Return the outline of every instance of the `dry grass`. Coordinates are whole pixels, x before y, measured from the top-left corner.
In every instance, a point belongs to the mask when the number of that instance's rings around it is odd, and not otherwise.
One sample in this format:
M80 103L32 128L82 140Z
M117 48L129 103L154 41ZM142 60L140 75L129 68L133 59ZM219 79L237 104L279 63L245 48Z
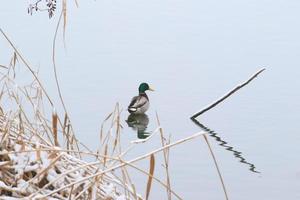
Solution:
M117 102L113 112L108 115L102 123L99 135L99 147L96 152L91 151L87 146L78 141L73 130L71 121L63 103L62 115L56 109L53 101L49 96L37 74L9 39L5 33L1 30L4 37L12 47L13 53L12 59L8 66L1 66L0 71L0 176L0 194L3 198L11 199L11 197L18 199L116 199L151 199L151 189L154 181L167 191L167 199L184 199L171 188L171 180L169 170L169 152L171 148L205 134L205 132L199 132L188 137L171 143L170 138L165 136L157 116L158 127L149 138L137 141L132 141L131 145L124 149L121 144L121 137L122 125L120 121L121 109ZM156 134L160 133L161 147L144 154L130 160L125 160L124 157L132 148L136 148L141 143L149 142ZM128 167L145 176L147 183L144 197L140 195L141 191L137 191L128 171ZM27 85L19 86L15 70L17 64L28 69L34 79ZM162 153L165 176L165 181L155 176L155 158L157 153ZM149 171L137 166L135 162L150 159ZM94 160L88 162L85 160Z
M17 86L10 74L1 73L2 75L1 84L2 86L0 103L9 102L9 106L5 105L1 110L0 127L1 144L0 163L1 172L0 176L1 180L0 185L1 195L18 198L26 198L43 199L49 197L59 199L144 199L137 192L128 172L127 167L133 168L148 177L148 183L145 197L148 199L150 194L152 180L156 181L166 188L169 193L180 199L179 195L172 191L168 184L153 175L155 167L154 154L160 152L164 152L171 147L204 134L200 133L174 143L164 145L160 148L129 161L125 161L121 158L136 145L135 143L123 152L121 148L120 135L121 130L119 105L117 104L113 113L108 116L104 123L110 123L107 133L102 129L100 136L101 145L98 151L94 153L86 149L84 150L76 150L75 140L68 138L69 133L64 135L66 123L62 125L58 123L59 115L55 112L47 114L53 118L47 121L44 105L42 91L36 81L27 86L21 87ZM150 158L150 168L148 172L134 165L134 162ZM96 160L93 162L86 162L80 159L81 156L91 156ZM113 172L119 168L123 174L119 177ZM61 138L61 146L58 138ZM32 113L30 117L27 113ZM65 141L70 139L70 143ZM84 149L84 145L79 148ZM122 194L119 192L123 190Z
M77 140L74 133L67 113L64 113L62 118L56 111L53 102L45 90L37 75L16 48L12 45L14 52L8 68L1 68L1 80L0 105L4 105L0 108L0 166L1 170L0 177L0 194L4 197L42 199L46 198L65 199L144 199L137 192L128 172L128 167L135 169L148 178L147 188L145 198L149 199L152 181L156 181L171 194L180 199L179 195L172 191L168 184L154 176L154 154L165 150L187 140L180 141L169 146L162 145L163 147L126 162L123 158L129 150L138 144L134 143L126 149L122 150L120 138L121 129L120 116L121 111L117 103L114 110L104 121L100 133L100 145L97 152L92 152ZM34 80L27 85L21 87L17 82L15 69L17 62L21 67L25 65L33 75ZM134 165L134 162L150 158L150 168L149 172ZM96 161L88 163L80 158L88 156ZM110 124L107 130L103 130L104 124ZM115 169L121 170L121 175L116 175Z

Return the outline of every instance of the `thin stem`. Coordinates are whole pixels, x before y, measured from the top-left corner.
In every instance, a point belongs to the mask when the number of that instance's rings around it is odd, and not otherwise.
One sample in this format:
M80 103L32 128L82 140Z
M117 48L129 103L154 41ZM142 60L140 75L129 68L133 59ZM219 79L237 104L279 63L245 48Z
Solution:
M220 181L221 181L222 186L226 199L227 200L229 199L227 193L224 181L223 180L219 167L216 159L211 147L206 136L207 135L203 135L204 138L207 144L210 151L210 153L214 161L214 163L218 173Z

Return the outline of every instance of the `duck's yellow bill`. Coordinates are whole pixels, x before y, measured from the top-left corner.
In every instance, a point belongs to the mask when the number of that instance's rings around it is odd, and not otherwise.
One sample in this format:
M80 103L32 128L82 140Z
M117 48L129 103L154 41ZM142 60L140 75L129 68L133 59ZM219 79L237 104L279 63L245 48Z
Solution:
M150 87L149 88L150 91L156 91Z

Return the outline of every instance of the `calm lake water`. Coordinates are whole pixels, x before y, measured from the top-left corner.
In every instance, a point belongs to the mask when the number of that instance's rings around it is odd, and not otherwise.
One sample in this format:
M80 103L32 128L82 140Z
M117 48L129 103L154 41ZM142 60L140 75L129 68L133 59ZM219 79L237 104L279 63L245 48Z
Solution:
M157 126L155 113L158 113L164 132L171 135L172 142L202 130L189 119L191 115L220 97L264 66L267 70L249 85L215 108L200 116L198 120L210 133L208 138L219 164L228 191L229 199L248 200L257 199L288 200L300 200L300 123L300 27L300 1L286 1L215 1L205 2L193 0L183 1L157 1L118 0L116 1L80 1L77 9L70 0L66 37L66 50L59 34L57 56L58 72L63 94L78 138L94 150L97 146L100 124L118 101L123 109L122 116L123 131L122 136L125 146L137 138L137 131L129 127L125 121L129 117L126 108L132 96L137 95L137 88L140 82L147 82L155 88L156 92L148 92L151 105L144 122L148 120L147 131L152 132ZM51 63L51 48L53 35L58 15L52 20L47 19L47 13L37 13L32 16L26 15L27 3L13 0L4 2L0 9L0 25L12 39L23 54L40 72L41 77L51 95L57 97ZM170 165L172 188L185 199L193 200L204 199L225 199L220 182L204 138L200 137L171 149L170 158ZM126 158L132 158L159 147L159 139L158 134L151 142L139 145L128 154ZM7 64L12 51L7 51L8 44L1 37L0 42L0 64ZM143 195L145 189L147 178L132 169L132 178ZM165 191L155 184L149 199L167 199ZM157 159L157 168L155 172L158 177L163 174L161 154ZM148 160L138 164L148 169Z

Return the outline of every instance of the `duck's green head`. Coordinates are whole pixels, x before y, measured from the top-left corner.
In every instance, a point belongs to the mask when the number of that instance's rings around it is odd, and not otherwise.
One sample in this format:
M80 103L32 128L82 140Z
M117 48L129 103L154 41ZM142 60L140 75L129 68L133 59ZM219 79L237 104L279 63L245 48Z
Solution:
M145 93L145 91L150 90L151 91L155 91L146 83L141 83L139 87L139 93Z

